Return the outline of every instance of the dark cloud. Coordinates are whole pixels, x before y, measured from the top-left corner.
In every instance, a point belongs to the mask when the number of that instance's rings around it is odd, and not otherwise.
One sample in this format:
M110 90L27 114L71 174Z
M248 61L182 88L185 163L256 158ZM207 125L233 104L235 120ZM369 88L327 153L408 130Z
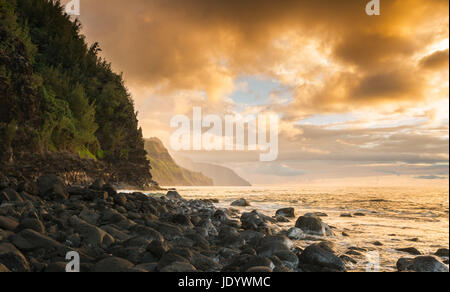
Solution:
M425 68L435 70L444 69L449 67L449 51L448 49L446 50L438 51L426 57L421 60L421 65Z

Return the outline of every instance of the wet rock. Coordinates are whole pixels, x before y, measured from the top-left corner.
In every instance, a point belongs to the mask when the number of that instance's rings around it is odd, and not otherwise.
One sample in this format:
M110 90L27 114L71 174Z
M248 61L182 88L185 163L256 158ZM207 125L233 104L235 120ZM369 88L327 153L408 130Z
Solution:
M287 218L282 216L276 216L275 219L278 223L288 223L291 221Z
M224 226L219 233L218 237L222 245L228 247L234 248L238 248L242 247L245 243L245 240L240 237L240 234L237 229L234 228L229 226Z
M222 266L218 261L211 258L203 255L199 253L196 253L192 256L191 263L197 270L205 272L220 272L222 268Z
M16 247L9 243L0 243L0 262L8 269L13 272L26 272L30 271L30 266L28 262L24 256Z
M348 213L344 213L340 215L340 217L347 218L351 218L354 216L352 214Z
M1 191L6 194L6 196L8 199L8 201L15 202L22 202L24 201L22 197L14 190L10 188L7 188Z
M321 212L314 212L312 213L307 213L303 216L310 217L328 217L328 214Z
M441 249L439 249L434 255L441 257L449 257L449 249L443 248Z
M245 230L240 234L241 238L245 240L246 243L254 247L260 246L259 245L262 239L265 236L264 233L252 230Z
M190 227L192 228L194 226L191 221L189 217L183 214L176 214L172 216L171 221L172 222L176 224L177 224Z
M11 272L5 265L1 264L0 265L0 273L4 273Z
M101 229L84 221L80 219L76 216L72 216L69 220L71 226L75 229L77 233L82 234L83 240L87 245L100 247L104 246L108 247L112 245L115 241L113 237Z
M10 200L9 196L5 192L1 191L0 194L0 205L4 203L9 202Z
M68 198L68 193L66 192L66 188L62 180L58 177L54 175L43 175L38 180L39 196L44 199L53 200L64 200Z
M355 213L354 212L353 216L358 217L362 217L366 216L366 214L359 212Z
M320 243L318 244L314 244L308 247L303 251L299 257L299 265L302 270L308 272L343 272L347 270L344 263L340 258L336 256L331 248L325 244Z
M401 272L405 271L422 272L449 272L449 268L444 264L434 257L432 256L422 256L412 259L408 259L404 258L400 259L397 263L397 269Z
M293 208L284 208L276 211L276 216L280 216L288 218L295 218L295 209Z
M100 179L96 179L92 185L90 187L91 189L96 190L102 190L103 186L105 185L105 181L103 179L99 178Z
M156 272L157 268L157 263L146 263L135 266L136 270L137 269L143 270L147 272Z
M176 191L174 191L172 190L167 193L165 197L168 199L176 201L182 200L182 198L180 194Z
M375 246L384 246L384 244L379 241L376 241L371 243Z
M287 237L293 240L301 240L305 238L306 236L302 229L295 227L293 227L287 231Z
M284 242L280 241L268 241L268 242L261 244L261 246L257 249L258 255L268 257L280 252L288 252L291 250L290 249Z
M395 249L398 251L410 254L411 255L422 255L422 253L420 251L413 247L408 247L410 248L403 248Z
M231 203L231 206L242 207L247 207L251 206L250 202L243 198L240 199L235 201Z
M35 218L24 218L20 223L20 224L17 229L20 230L30 229L42 234L46 234L44 225L39 219Z
M270 218L256 211L253 211L249 213L243 213L241 217L242 228L248 230L252 230L261 232L266 233L270 233L270 229L268 224L266 223L270 221L271 223L275 222Z
M67 263L63 262L57 262L55 263L50 263L46 268L45 266L44 272L49 273L65 273L66 271L66 267Z
M134 268L134 264L129 261L128 260L116 257L111 257L104 259L95 264L94 269L93 267L93 272L125 272L134 271L133 268Z
M155 240L164 241L164 238L162 234L156 230L150 227L145 226L141 225L137 225L131 230L135 233L149 240Z
M260 266L258 267L253 267L247 270L246 272L251 273L269 273L274 272L268 267L264 266Z
M333 235L333 234L329 226L322 222L322 221L319 217L309 216L303 216L298 218L297 222L295 227L299 228L304 232L308 234L320 236L329 236Z
M3 216L0 216L0 229L9 230L7 231L12 231L16 230L19 225L19 223L15 220L12 218L7 217Z
M88 209L83 209L83 210L79 215L80 218L90 224L95 225L97 224L100 218L100 216L96 211Z
M357 261L351 257L347 255L341 255L339 258L345 262L347 262L353 264L357 264Z
M114 195L113 199L115 204L120 205L118 206L126 207L127 203L127 198L125 194L121 193Z
M69 248L63 245L57 241L47 236L30 229L27 229L20 232L12 237L12 243L20 249L25 251L39 249L37 248L42 248L48 250L54 250L63 253L69 250Z
M160 271L165 267L171 265L171 264L176 262L179 263L185 263L189 264L189 261L185 258L177 254L169 253L170 252L166 253L161 257L161 258L158 263L158 270Z
M247 271L251 268L256 267L267 267L271 269L269 270L273 270L275 267L274 263L267 257L259 256L249 256L245 264L242 266L241 266L240 270L243 272Z
M189 263L181 262L175 262L165 267L160 270L161 272L180 273L196 272L197 271L196 268Z
M274 254L277 257L281 260L282 264L292 270L297 268L299 264L299 261L298 256L293 253L289 251L282 251Z
M146 250L152 253L156 258L160 259L169 249L168 245L164 241L158 240L154 240L147 246Z

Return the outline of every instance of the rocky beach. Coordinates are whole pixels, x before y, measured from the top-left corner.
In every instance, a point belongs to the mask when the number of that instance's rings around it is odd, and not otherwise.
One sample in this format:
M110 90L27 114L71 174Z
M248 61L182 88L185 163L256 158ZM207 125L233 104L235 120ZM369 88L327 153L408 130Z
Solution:
M229 208L218 207L216 199L184 199L175 189L159 195L147 195L139 192L125 193L116 190L114 186L99 179L89 186L67 186L62 179L54 175L43 175L35 182L4 176L0 178L0 272L65 272L67 263L66 256L68 252L77 252L80 256L80 272L346 272L351 263L367 250L354 246L345 253L338 252L327 236L333 236L337 231L336 227L327 225L322 219L324 214L313 213L300 215L288 206L279 210L270 217L257 210L247 211L238 208L248 208L252 203L245 199L233 201ZM438 249L435 254L422 254L412 247L404 250L405 256L398 259L397 271L434 272L448 272L448 249ZM301 249L295 243L301 241L314 242ZM285 222L296 222L291 226Z

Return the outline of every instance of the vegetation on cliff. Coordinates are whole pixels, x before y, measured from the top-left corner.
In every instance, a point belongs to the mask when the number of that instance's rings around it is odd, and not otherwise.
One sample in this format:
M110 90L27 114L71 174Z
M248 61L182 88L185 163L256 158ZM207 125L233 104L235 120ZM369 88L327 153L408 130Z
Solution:
M152 176L160 185L169 186L210 186L214 185L212 180L201 173L188 170L178 166L162 143L158 138L145 139L145 148L148 154L148 158L152 166L152 171L151 169Z
M73 21L64 12L58 1L38 0L0 0L0 150L2 162L15 160L24 152L44 153L49 152L68 152L78 155L82 158L89 158L121 166L128 165L127 172L133 169L139 169L139 175L151 181L150 168L146 156L141 130L138 126L137 114L134 110L134 105L121 76L113 72L110 65L97 54L100 50L98 43L89 46L80 32L81 25L77 20Z

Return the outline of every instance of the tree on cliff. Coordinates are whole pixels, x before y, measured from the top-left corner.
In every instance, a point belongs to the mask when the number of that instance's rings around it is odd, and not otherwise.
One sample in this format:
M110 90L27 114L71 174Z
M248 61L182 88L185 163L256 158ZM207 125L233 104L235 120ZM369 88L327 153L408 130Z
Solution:
M81 25L78 20L72 21L58 1L46 0L0 0L0 143L3 148L12 148L13 152L24 151L67 151L78 154L83 158L88 157L105 161L114 164L130 163L146 170L150 169L144 149L144 144L133 102L124 84L122 76L113 72L110 64L98 56L99 48L98 43L88 47L84 37L80 33ZM11 131L12 125L15 130Z

